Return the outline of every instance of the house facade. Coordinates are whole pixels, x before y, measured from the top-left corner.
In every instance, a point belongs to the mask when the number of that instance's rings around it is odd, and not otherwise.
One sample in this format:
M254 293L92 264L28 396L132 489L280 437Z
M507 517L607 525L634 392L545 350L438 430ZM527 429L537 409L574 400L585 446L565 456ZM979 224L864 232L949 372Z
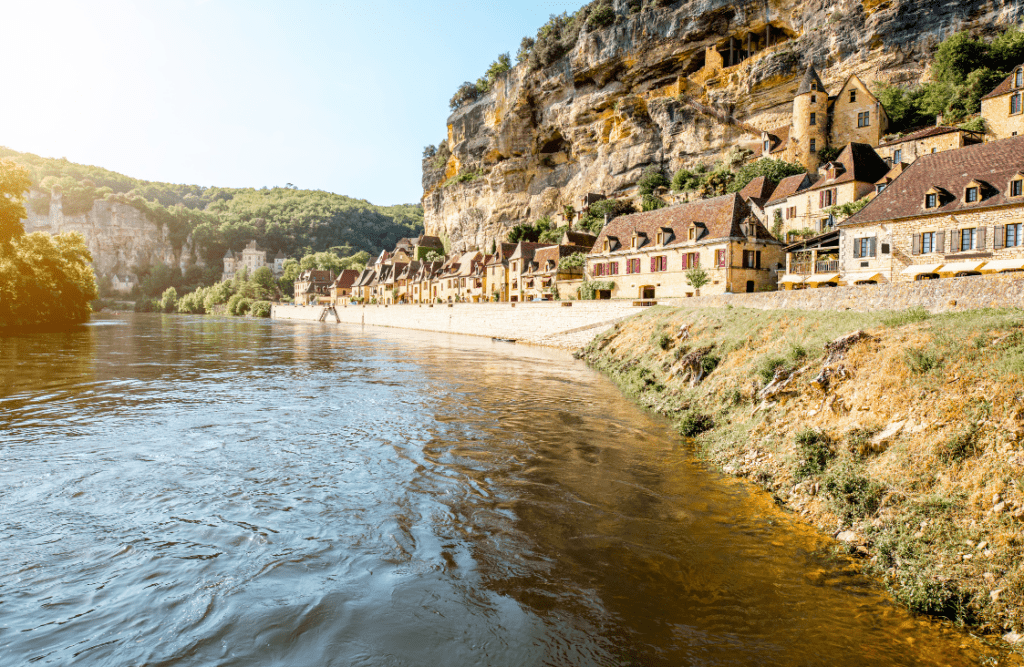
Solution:
M920 156L950 150L954 150L983 142L984 138L982 134L950 126L938 126L926 128L890 139L879 144L876 150L879 156L893 166L903 163L910 164Z
M331 289L335 280L334 272L327 270L304 270L294 282L294 304L299 305L314 305L323 299L330 300L331 296Z
M1024 65L1015 68L1011 74L998 86L981 100L981 116L985 119L987 136L991 140L999 140L1024 135L1024 85Z

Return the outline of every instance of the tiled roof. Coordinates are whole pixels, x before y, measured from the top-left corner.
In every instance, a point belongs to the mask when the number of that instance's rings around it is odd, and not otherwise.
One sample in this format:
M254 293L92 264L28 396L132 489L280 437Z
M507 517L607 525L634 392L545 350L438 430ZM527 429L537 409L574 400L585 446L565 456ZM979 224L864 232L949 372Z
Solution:
M554 246L556 244L533 242L520 242L517 246L515 251L510 258L520 258L530 260L532 259L537 249Z
M578 253L588 253L591 248L574 245L559 245L537 249L532 260L538 265L539 270L544 271L547 261L553 261L557 264L560 259Z
M353 286L360 277L360 272L356 270L343 270L334 282L334 286L340 288L349 288Z
M601 253L606 237L617 238L622 247L628 245L634 232L647 235L647 243L654 243L661 228L671 229L673 237L666 245L670 247L688 242L688 228L695 223L704 227L697 240L702 242L721 239L746 237L741 225L745 221L754 225L753 231L755 238L774 241L772 235L753 216L748 205L735 193L711 199L701 200L648 212L632 214L616 218L603 228L591 254Z
M777 185L775 182L764 176L759 176L750 181L739 193L741 197L746 201L753 199L764 201L770 199Z
M786 125L770 131L766 133L771 141L769 153L781 152L787 147L789 140L790 127ZM763 155L763 146L760 153Z
M783 178L776 187L768 204L769 205L779 202L812 186L817 179L816 175L804 173Z
M224 257L224 259L232 259L234 258L234 254L230 248L229 248L226 253Z
M597 236L587 232L572 230L567 230L563 236L563 241L567 241L568 244L586 247L589 250L596 241Z
M842 165L843 171L831 179L826 176L815 183L808 189L816 190L854 181L858 182L875 183L889 171L890 167L874 150L870 145L858 143L850 143L833 162Z
M909 166L908 163L900 162L894 166L883 177L876 182L876 184L887 184L892 182L898 176Z
M955 132L968 132L952 126L930 126L928 127L916 130L897 138L888 141L884 141L879 144L879 147L886 147L900 144L906 142L919 140L930 137Z
M416 245L419 247L438 249L443 249L443 243L439 237L435 236L430 236L423 234L417 240Z
M982 100L1000 96L1013 91L1013 78L1016 71L1016 67L1012 73L1005 79L991 92L981 98Z
M851 225L909 218L926 215L956 213L1015 203L1024 203L1019 197L1011 201L1007 195L1008 184L1013 177L1024 170L1024 136L921 156L913 163L861 211L840 224ZM931 209L923 209L925 193L933 187L940 188L952 194L952 198L939 207ZM988 184L993 189L982 193L978 202L965 203L963 198L966 185L975 180Z
M497 244L496 251L492 256L488 264L502 263L507 260L515 252L517 243L504 243Z
M315 283L330 283L334 281L334 275L332 271L328 270L314 270L310 269L301 273L296 281L305 282L307 281Z
M819 77L813 66L809 66L801 83L795 94L798 95L813 92L812 83L817 83L817 92L827 93L826 89Z

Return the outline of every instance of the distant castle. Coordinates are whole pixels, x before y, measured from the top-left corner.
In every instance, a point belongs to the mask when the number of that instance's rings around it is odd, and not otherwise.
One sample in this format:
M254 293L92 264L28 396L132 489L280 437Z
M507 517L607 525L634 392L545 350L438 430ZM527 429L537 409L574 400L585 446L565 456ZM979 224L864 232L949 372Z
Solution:
M234 277L235 273L244 267L250 275L256 270L264 266L268 266L266 250L259 247L254 239L239 253L235 253L229 248L223 259L224 269L221 280L228 280ZM286 256L280 251L274 258L271 268L275 276L279 276L283 274Z

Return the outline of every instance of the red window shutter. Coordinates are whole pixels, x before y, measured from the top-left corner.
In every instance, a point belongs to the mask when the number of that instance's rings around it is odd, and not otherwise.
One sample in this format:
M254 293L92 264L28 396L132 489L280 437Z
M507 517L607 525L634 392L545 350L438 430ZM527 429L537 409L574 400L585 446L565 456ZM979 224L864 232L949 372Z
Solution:
M656 272L657 270L656 259L658 258L652 257L650 259L651 264L650 268L651 272Z
M819 191L819 208L824 208L825 204L825 191Z
M693 264L694 267L698 267L700 262L700 254L698 253L694 253L694 257Z

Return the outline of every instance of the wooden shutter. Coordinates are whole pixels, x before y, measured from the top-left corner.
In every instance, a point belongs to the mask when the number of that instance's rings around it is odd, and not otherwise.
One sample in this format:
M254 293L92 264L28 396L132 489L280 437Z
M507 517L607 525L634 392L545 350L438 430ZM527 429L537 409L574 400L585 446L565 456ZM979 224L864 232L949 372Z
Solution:
M996 225L994 228L994 249L996 250L1001 249L1005 247L1005 227L1002 225Z
M761 251L756 251L755 256L755 268L761 269Z
M700 263L700 253L694 253L693 256L693 266L695 267L699 267Z
M657 271L657 267L656 260L657 258L652 256L650 259L650 269L652 273Z
M939 231L935 232L934 241L934 247L933 252L946 253L945 238L945 231Z
M831 205L835 206L836 205L838 204L837 192L837 188L833 188L832 190L831 201Z
M861 239L854 239L854 258L861 258Z
M920 234L914 234L912 238L912 255L917 255L921 254L922 238Z
M951 230L950 253L956 253L960 251L961 235L959 230Z
M982 226L978 228L977 233L976 245L976 249L981 250L986 249L987 245L987 227Z
M823 190L819 192L819 208L824 208L825 204L825 191Z
M869 257L877 257L877 237L871 237L869 245L870 246L869 253Z

